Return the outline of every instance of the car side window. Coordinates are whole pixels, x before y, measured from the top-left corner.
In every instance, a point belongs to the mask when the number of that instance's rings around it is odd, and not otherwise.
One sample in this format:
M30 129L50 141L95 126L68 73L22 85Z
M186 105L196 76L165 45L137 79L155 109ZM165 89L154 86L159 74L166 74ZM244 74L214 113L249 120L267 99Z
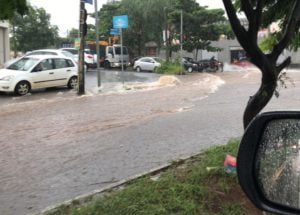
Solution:
M113 54L113 49L114 48L110 47L109 46L108 53L113 55L114 53Z
M46 59L44 60L40 63L42 68L42 72L43 71L55 69L53 68L52 59Z
M75 67L74 63L70 60L66 60L68 67Z
M34 68L34 70L32 71L36 72L43 71L52 70L53 68L52 60L50 59L46 59L42 61Z
M148 63L152 61L148 58L145 58L140 61L144 62L147 62Z
M66 60L64 59L54 59L55 69L59 69L69 67L69 66Z

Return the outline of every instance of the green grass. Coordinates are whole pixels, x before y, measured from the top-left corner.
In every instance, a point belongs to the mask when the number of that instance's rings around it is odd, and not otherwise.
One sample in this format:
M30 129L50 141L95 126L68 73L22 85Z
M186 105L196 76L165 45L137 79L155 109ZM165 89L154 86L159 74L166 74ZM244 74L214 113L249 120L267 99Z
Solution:
M236 176L225 173L223 169L223 162L226 154L230 154L236 157L239 141L235 139L230 141L227 145L214 147L197 156L184 162L173 163L171 168L161 173L159 179L155 181L151 179L151 175L146 176L132 181L121 190L113 190L97 198L81 204L77 201L68 206L63 206L47 214L56 215L63 215L67 214L80 215L171 215L169 214L180 215L208 215L212 214L231 215L239 215L248 214L240 197L234 201L232 196L239 187ZM209 171L206 167L216 167Z
M179 63L175 61L176 62L167 61L163 61L162 63L161 61L161 66L155 70L155 72L161 74L178 75L184 74L185 72L183 68Z

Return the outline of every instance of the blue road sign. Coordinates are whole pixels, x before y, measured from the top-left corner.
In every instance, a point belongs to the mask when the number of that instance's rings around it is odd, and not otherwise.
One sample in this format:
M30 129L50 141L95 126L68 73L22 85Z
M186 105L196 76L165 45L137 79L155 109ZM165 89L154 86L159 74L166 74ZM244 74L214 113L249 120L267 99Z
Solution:
M119 29L111 29L110 32L111 35L120 35L120 33Z
M84 0L85 2L86 3L93 4L93 0Z
M113 19L113 28L117 29L122 28L128 28L128 17L127 15L123 15L121 16L114 16Z

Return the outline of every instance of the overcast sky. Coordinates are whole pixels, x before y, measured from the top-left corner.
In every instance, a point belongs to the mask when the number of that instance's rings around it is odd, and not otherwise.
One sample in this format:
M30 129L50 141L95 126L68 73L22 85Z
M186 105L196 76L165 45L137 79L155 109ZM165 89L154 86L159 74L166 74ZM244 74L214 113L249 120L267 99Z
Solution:
M74 28L78 28L79 22L79 0L29 0L33 6L39 7L43 7L51 16L51 23L58 26L60 30L60 35L65 36L68 30ZM224 8L223 5L222 0L197 0L200 4L202 6L206 5L210 8ZM94 12L94 6L86 3L86 8L88 12ZM108 0L98 0L98 8L100 9L107 1ZM89 18L88 21L90 23L94 23L94 19Z

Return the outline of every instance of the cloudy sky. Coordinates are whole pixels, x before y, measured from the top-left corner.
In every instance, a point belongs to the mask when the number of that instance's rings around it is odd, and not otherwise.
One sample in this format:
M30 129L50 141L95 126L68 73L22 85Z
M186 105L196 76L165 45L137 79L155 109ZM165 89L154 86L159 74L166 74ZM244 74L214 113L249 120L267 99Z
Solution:
M78 28L79 23L78 18L79 20L79 0L28 0L32 5L38 7L43 7L51 16L51 23L58 26L60 30L60 35L65 36L68 30L72 28ZM200 4L202 6L206 5L211 8L224 8L221 0L197 0ZM86 8L88 12L94 12L94 6L87 4ZM101 8L102 4L106 4L107 0L98 0L98 8ZM94 23L93 19L89 18L88 21L90 23Z

